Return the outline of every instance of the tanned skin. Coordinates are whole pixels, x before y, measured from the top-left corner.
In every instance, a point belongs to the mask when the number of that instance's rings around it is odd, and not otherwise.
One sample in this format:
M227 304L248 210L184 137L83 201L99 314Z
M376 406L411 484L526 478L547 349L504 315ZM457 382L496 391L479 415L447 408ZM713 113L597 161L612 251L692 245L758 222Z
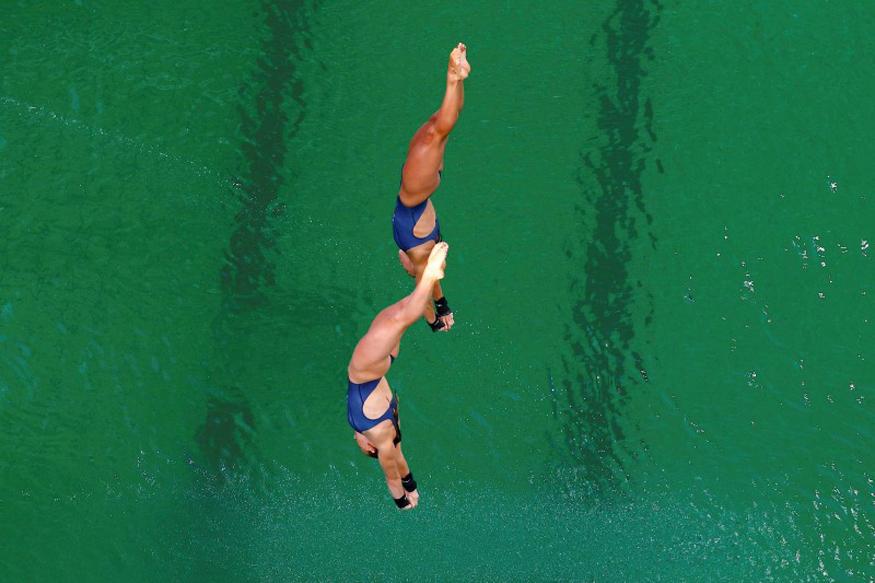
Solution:
M445 262L449 246L444 242L433 245L413 293L378 313L366 333L357 344L348 366L349 380L354 383L362 383L379 378L380 382L364 402L363 409L364 416L375 419L385 413L392 399L392 392L385 376L391 364L391 357L397 356L400 349L400 340L407 329L422 316L426 306L431 303L434 287L444 276ZM393 444L396 434L392 421L385 420L365 432L355 432L354 437L362 452L367 455L376 454L386 479L387 486L393 498L397 499L405 494L400 479L411 471L399 445ZM419 493L415 490L405 493L410 503L405 509L415 508L419 501Z
M450 134L458 119L464 103L464 80L470 75L471 67L467 60L467 47L460 42L452 51L449 58L445 94L440 108L415 133L410 143L402 174L402 180L399 196L404 206L413 207L428 199L438 187L440 182L439 171L443 170L445 149ZM435 245L434 241L429 241L405 251L399 251L399 260L408 274L419 282L431 251ZM414 227L413 234L418 237L424 237L433 231L437 214L430 199L425 210ZM432 302L427 302L422 314L428 322L433 323L436 317ZM450 331L455 321L451 312L442 318L444 325L441 331ZM439 282L432 289L432 298L436 300L444 296Z

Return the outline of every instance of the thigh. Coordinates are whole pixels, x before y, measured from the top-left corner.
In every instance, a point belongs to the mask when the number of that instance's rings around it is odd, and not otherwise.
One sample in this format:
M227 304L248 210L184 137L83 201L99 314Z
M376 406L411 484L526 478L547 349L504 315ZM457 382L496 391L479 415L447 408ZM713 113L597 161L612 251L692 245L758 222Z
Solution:
M408 206L414 206L424 200L434 192L440 184L439 170L443 169L444 153L447 140L434 138L418 140L414 138L408 153L402 172L402 185L400 195L404 204Z

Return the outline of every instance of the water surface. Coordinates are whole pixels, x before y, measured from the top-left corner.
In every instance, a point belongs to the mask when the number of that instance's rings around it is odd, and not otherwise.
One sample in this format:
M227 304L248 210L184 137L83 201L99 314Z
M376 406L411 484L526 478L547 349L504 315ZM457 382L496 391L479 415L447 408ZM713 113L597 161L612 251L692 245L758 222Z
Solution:
M624 0L551 6L318 2L151 3L147 8L86 0L40 5L11 2L0 25L0 258L0 567L10 580L324 580L867 581L875 577L873 295L872 77L865 68L875 10L850 3L685 3ZM448 148L444 180L434 200L451 250L445 289L459 322L450 334L435 336L422 324L409 330L389 379L400 397L407 455L422 487L422 504L414 513L396 513L373 462L357 453L344 414L345 367L352 348L378 310L409 292L410 282L398 265L389 222L401 164L411 132L439 105L447 51L463 39L473 64L464 113Z

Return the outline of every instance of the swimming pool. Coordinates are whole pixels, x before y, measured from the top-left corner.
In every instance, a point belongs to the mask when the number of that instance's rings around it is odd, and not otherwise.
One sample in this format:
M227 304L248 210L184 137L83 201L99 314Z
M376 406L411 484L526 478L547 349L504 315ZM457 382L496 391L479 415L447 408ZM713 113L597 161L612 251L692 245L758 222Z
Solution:
M862 66L875 13L862 5L642 2L560 3L531 9L500 3L424 5L298 2L150 3L148 7L83 1L7 7L0 29L0 217L3 233L0 322L0 568L12 580L230 580L371 579L796 581L867 580L873 578L873 326L871 79ZM406 450L424 494L417 511L399 516L385 494L378 470L354 448L344 415L345 368L351 349L376 311L408 292L410 283L397 264L390 222L401 162L411 133L439 103L446 52L459 40L467 42L473 67L462 117L448 148L443 182L434 199L451 252L445 288L458 317L452 333L435 336L424 325L410 331L389 377L401 400Z

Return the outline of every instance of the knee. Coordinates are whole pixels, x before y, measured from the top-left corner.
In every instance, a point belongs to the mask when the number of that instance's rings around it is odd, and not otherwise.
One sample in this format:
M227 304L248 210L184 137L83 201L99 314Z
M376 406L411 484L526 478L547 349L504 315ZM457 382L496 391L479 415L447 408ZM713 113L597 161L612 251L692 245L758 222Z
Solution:
M431 116L426 124L424 133L429 140L440 140L447 137L452 127L448 128L443 127L437 114Z

